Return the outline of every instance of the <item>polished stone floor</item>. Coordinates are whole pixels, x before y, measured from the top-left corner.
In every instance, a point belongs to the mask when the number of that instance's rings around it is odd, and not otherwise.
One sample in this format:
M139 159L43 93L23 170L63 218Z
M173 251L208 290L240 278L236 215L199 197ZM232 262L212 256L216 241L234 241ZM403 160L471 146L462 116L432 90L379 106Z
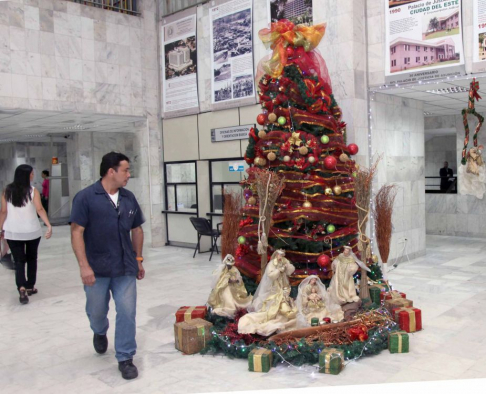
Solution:
M26 306L19 305L12 272L0 267L0 390L1 394L14 393L187 393L308 387L475 378L486 377L486 317L484 305L486 301L486 246L483 240L437 236L427 237L427 255L399 265L390 275L393 286L406 293L423 312L424 331L411 335L411 352L407 354L390 354L385 350L379 355L351 362L339 376L312 373L312 368L296 369L280 366L265 374L247 372L247 361L208 356L185 356L174 349L173 336L174 314L178 306L204 304L208 296L211 273L220 260L217 256L209 263L207 253L193 259L191 250L172 247L145 250L147 278L138 283L138 306L137 327L138 353L135 360L140 372L139 378L133 381L124 381L118 372L113 347L114 311L110 311L112 326L109 332L110 348L104 356L95 354L91 344L92 336L84 310L84 295L75 258L71 250L68 227L55 227L53 239L41 241L37 287L39 291Z

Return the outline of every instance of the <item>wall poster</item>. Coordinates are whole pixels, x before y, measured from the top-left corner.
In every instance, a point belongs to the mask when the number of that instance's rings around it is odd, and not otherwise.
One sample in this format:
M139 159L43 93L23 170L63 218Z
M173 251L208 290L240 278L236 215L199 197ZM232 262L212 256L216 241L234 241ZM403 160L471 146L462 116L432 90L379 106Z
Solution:
M211 82L211 106L213 110L229 108L256 103L255 92L253 59L252 14L252 0L234 0L226 2L219 1L217 6L209 9L211 52L211 67L212 71Z
M295 24L312 24L313 20L313 0L268 0L268 5L269 17L271 24L281 19L287 19L291 21Z
M486 0L474 0L473 5L473 55L472 72L486 72Z
M386 32L385 69L386 83L390 84L416 82L422 80L441 78L458 75L465 73L462 33L461 0L387 0L385 4Z
M198 113L199 111L199 105L197 83L197 61L196 28L196 7L195 7L164 18L162 24L161 35L162 48L161 52L162 62L162 98L163 118L178 117Z

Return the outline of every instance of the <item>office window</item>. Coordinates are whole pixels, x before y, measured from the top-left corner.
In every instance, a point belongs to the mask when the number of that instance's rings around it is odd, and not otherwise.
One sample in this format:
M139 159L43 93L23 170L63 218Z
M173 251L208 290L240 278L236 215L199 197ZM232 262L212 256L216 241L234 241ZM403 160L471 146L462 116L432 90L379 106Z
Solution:
M420 62L420 57L416 57L416 63Z
M420 46L416 46L416 51L419 52L420 52Z
M392 60L391 62L391 66L393 67L396 66L396 60Z
M197 212L197 193L196 162L169 163L165 163L166 195L166 211L179 212Z
M424 58L424 61L427 61L428 59L428 57L426 55Z
M409 51L410 49L410 45L406 44L404 46L406 51Z
M240 184L240 182L247 177L246 169L249 167L242 158L236 158L234 159L214 160L210 162L210 180L211 202L211 212L216 213L222 213L224 205L223 195L225 190L243 194L243 189ZM235 171L235 170L243 168L243 171ZM242 201L244 204L244 200L242 196Z

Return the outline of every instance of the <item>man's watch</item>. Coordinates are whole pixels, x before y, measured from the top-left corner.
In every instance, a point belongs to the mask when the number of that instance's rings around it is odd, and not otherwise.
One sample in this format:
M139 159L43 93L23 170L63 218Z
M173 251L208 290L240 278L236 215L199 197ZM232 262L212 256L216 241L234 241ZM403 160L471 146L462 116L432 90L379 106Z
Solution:
M144 259L143 257L136 257L136 260L141 263L143 263Z

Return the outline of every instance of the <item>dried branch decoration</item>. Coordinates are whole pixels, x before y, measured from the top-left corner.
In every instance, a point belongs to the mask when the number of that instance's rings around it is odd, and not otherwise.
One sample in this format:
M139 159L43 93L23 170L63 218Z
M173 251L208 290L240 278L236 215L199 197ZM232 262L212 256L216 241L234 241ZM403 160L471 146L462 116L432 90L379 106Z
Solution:
M390 243L392 235L392 224L393 206L397 191L398 191L397 185L391 184L393 185L385 185L380 188L375 198L375 205L373 210L376 230L375 231L378 247L383 264L386 264L388 260L390 249Z
M222 259L228 254L235 256L239 228L239 224L241 217L242 198L241 193L237 192L224 190L223 196L224 200L223 219L223 224L221 236L221 247L222 251L221 256Z

